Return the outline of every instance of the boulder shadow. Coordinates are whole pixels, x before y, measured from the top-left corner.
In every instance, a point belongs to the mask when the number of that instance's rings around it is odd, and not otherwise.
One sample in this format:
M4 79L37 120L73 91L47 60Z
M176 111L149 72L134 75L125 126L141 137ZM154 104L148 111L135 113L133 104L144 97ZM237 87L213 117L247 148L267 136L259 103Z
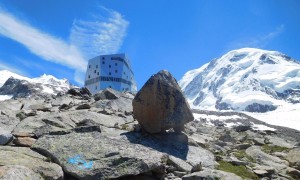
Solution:
M149 134L145 132L125 132L127 133L122 133L121 136L125 136L126 139L130 142L134 144L138 144L151 148L160 152L168 154L186 161L189 148L188 143L188 139L187 135L183 133L167 132L156 134Z

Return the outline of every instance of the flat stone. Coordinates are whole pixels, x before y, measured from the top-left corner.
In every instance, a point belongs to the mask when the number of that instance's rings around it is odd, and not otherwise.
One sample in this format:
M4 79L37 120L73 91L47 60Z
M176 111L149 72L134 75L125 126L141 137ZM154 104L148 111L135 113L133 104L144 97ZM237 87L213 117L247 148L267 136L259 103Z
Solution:
M40 174L36 173L30 169L26 167L18 165L8 165L6 166L0 166L0 180L19 180L23 179L38 180L44 179L43 178Z
M90 109L91 107L89 104L85 103L83 104L82 104L76 107L76 110L85 109Z
M218 170L205 169L205 170L186 175L182 177L182 180L193 180L210 179L214 180L213 179L232 180L242 180L242 178L232 173L222 171Z
M251 147L250 147L245 151L247 155L248 155L254 159L259 163L263 165L270 166L274 167L278 171L286 168L288 163L288 162L279 158L268 154L262 151L260 147L258 146L253 146Z
M34 151L33 152L30 148L24 147L23 147L0 146L0 167L3 166L7 166L14 165L23 166L33 171L33 172L38 174L45 179L54 180L61 180L64 178L64 174L61 167L58 165L50 162L49 163L47 158Z
M107 179L120 178L126 176L133 176L144 173L154 171L165 167L167 156L163 153L154 150L138 144L134 144L124 141L107 137L98 132L93 132L89 133L72 133L64 135L54 135L56 136L46 135L39 138L32 148L36 149L37 151L50 157L63 167L64 171L76 178L81 179Z
M36 139L29 137L18 137L14 139L13 142L15 145L19 146L30 147L35 143Z
M289 161L290 165L291 166L295 166L299 171L300 169L300 148L297 148L290 150L288 154L287 155L286 159Z
M260 176L265 176L263 177L268 176L269 176L269 173L265 170L257 169L259 170L253 170L254 173Z
M177 158L173 156L170 156L168 160L168 164L169 164L175 167L177 171L190 172L191 172L192 166L181 159Z

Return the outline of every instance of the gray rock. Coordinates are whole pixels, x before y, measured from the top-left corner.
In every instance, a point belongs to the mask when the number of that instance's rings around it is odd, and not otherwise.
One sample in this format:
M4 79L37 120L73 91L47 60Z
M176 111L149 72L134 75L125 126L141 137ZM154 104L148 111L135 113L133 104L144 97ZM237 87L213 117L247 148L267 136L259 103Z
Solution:
M288 148L291 148L295 147L296 143L297 142L289 142L288 140L273 136L268 135L264 137L267 138L269 142L270 143L274 145Z
M183 130L185 124L193 120L193 116L189 106L180 88L175 79L168 71L162 70L150 78L136 95L133 101L133 112L134 116L145 130L150 133L159 133L171 128L174 128L175 131L179 131Z
M91 107L89 104L85 103L83 104L82 104L76 107L76 110L86 109L90 109Z
M0 127L0 145L4 145L8 143L12 140L13 136L12 136L11 132L5 130Z
M78 123L84 120L88 119L92 121L97 125L100 125L108 127L114 127L115 123L123 124L127 122L128 119L115 116L111 116L88 111L89 110L77 110L75 111L68 111L59 113L53 112L48 112L40 114L34 117L29 117L20 122L14 130L13 132L16 133L24 132L29 133L35 133L38 137L44 134L47 134L52 131L58 131L71 130L78 126L76 123Z
M60 135L52 136L48 135L41 137L32 147L41 153L51 157L56 162L61 165L66 173L80 179L106 179L118 178L131 175L132 176L160 169L165 166L167 159L166 155L159 152L138 144L132 144L121 140L109 138L98 132L94 132L90 133L73 133L65 135Z
M0 146L0 167L3 166L18 165L23 166L30 169L35 173L39 174L41 176L45 179L58 180L62 180L64 176L62 169L59 165L52 163L48 162L47 158L34 151L30 150L29 148L23 147Z
M291 166L295 166L299 171L300 169L300 148L297 148L290 150L288 154L287 155L286 159L289 161L290 165Z
M199 180L203 179L212 180L218 179L227 180L242 180L242 178L232 173L222 171L218 170L213 170L208 169L201 171L186 175L182 177L182 180Z
M292 168L288 167L287 170L287 174L298 177L299 179L300 177L300 171L294 168Z
M288 163L288 162L279 158L268 154L260 150L262 149L258 146L251 146L253 147L249 147L246 151L246 154L253 158L254 159L259 163L263 165L275 167L274 168L277 170L281 170L286 168Z
M200 147L191 146L187 147L189 148L187 156L187 160L186 161L193 166L195 166L199 164L200 163L203 165L201 166L205 168L209 168L213 169L214 168L216 164L214 155L209 151L205 149Z
M234 146L236 149L243 150L248 148L253 145L249 144L250 143L244 143L242 144L238 144Z
M168 164L173 166L175 167L177 171L190 172L191 172L192 166L181 159L179 158L173 157L175 156L170 156L168 160Z
M21 180L26 179L35 180L39 180L43 179L41 175L40 177L40 174L36 173L30 169L26 167L18 165L8 165L6 166L0 166L0 180Z
M260 138L254 138L253 141L255 145L257 145L261 146L265 144L264 139Z
M4 115L0 115L0 127L5 130L9 132L13 131L13 130L17 125L20 121L20 120L14 117L12 117ZM2 104L1 102L0 104Z
M257 169L258 170L253 170L254 173L260 176L266 177L271 175L265 170Z
M120 92L117 91L113 89L109 88L106 89L99 92L94 95L94 100L96 101L108 99L109 100L118 99L120 96Z

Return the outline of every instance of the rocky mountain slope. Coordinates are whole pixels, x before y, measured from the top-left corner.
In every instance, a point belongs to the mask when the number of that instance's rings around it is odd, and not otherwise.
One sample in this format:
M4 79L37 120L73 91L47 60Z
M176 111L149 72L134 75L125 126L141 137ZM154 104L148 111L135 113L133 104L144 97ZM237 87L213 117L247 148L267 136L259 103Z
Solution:
M121 93L108 89L101 91L93 96L83 87L82 89L71 89L65 93L44 97L31 97L6 100L0 103L0 179L15 179L19 177L27 179L140 179L190 180L195 179L223 179L227 180L240 179L296 179L300 178L300 140L299 131L268 125L241 113L219 113L207 111L194 111L195 120L186 124L183 132L175 132L171 129L161 133L151 134L141 129L140 125L133 117L133 109L132 102L135 96L130 93ZM168 112L173 108L169 106L165 106L156 111ZM149 99L165 96L151 93ZM224 123L212 120L212 117L223 120ZM257 129L254 125L266 126L263 129ZM174 101L170 101L171 104L180 103L175 97ZM233 122L231 126L224 125ZM158 87L159 82L153 84Z
M22 76L19 75L6 70L1 70L0 73L0 100L3 99L8 99L12 97L16 98L19 97L28 97L32 95L55 95L60 92L66 92L72 87L67 79L58 79L51 75L45 75L45 74L40 77L36 78L29 78Z
M248 48L245 48L231 51L219 58L215 59L198 69L192 70L186 73L179 83L190 104L193 109L220 110L231 110L253 112L266 112L275 110L282 107L300 103L300 63L290 57L279 52Z

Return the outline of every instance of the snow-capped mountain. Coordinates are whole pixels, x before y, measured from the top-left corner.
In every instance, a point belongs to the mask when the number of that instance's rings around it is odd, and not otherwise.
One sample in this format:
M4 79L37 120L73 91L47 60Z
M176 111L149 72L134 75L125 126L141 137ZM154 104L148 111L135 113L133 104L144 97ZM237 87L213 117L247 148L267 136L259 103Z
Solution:
M263 112L272 111L281 107L300 103L300 63L288 56L279 52L250 48L244 48L231 51L219 58L215 59L199 68L194 70L188 71L179 82L180 85L190 104L192 109L221 110L232 110L254 112Z
M56 94L60 92L66 92L72 87L67 79L58 79L51 75L45 75L45 74L40 77L34 78L30 78L19 75L11 72L7 70L1 70L0 73L0 95L2 95L1 99L5 99L13 97L27 97L32 95L36 93L41 94Z

